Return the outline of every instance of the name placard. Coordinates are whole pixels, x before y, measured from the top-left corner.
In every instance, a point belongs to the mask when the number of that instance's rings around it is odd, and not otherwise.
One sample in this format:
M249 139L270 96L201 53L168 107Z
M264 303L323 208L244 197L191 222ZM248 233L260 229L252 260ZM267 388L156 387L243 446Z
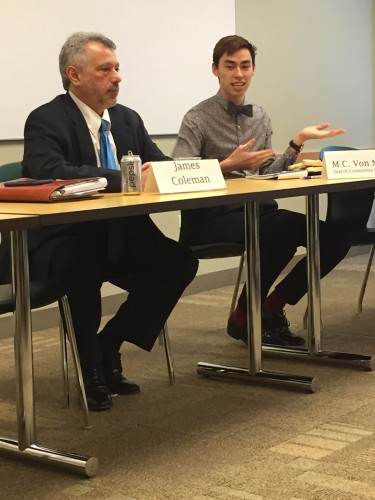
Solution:
M226 185L218 160L190 160L177 160L171 161L151 162L150 170L147 176L144 192L158 192L162 194L215 190L226 189Z
M324 153L322 173L322 177L327 179L362 178L375 178L375 150L344 150L342 151L328 151Z

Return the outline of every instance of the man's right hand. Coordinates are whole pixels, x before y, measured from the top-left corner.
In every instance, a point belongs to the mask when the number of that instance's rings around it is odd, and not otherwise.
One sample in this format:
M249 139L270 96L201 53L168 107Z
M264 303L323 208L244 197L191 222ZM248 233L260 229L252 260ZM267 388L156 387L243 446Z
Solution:
M249 170L258 168L266 161L274 157L275 153L272 149L268 149L256 151L248 151L255 144L255 139L251 139L244 144L239 146L224 160L219 163L224 174L225 173L235 170Z

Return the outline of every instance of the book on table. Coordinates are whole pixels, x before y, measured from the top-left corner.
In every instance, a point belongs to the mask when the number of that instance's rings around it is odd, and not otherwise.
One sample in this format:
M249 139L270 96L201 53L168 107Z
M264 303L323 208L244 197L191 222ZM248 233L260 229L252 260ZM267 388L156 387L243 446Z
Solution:
M10 181L0 183L0 201L49 202L75 200L89 198L99 194L107 185L107 179L103 177L91 177L93 178L69 179L62 180L46 179L38 180L40 179L21 178Z
M285 180L289 179L304 178L309 174L306 170L301 170L299 171L283 171L264 174L257 174L253 175L251 174L247 174L246 177L247 179L258 180L271 179L280 180L285 179Z

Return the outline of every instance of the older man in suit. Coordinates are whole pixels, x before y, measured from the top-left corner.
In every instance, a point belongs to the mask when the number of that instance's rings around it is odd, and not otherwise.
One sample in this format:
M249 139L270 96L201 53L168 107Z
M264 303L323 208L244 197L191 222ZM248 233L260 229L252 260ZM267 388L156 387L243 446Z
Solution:
M190 251L162 234L147 215L113 220L61 225L45 229L31 231L29 237L30 267L32 276L45 278L57 276L67 280L68 293L83 371L90 410L106 410L112 406L111 394L136 394L140 387L123 376L119 349L125 340L147 350L151 349L161 329L185 288L196 274L198 263ZM59 58L60 72L66 93L39 107L30 114L25 125L25 148L23 162L23 175L37 179L48 178L68 179L101 176L108 180L107 192L121 192L121 175L119 169L120 158L129 151L140 156L146 171L150 162L168 159L151 140L139 115L131 109L116 103L121 79L114 43L100 33L75 33L68 38L61 50ZM127 290L129 295L116 314L97 335L101 319L101 286L104 281L110 281ZM110 168L102 163L100 151L100 130L103 119L109 131L109 139L115 165ZM111 254L110 247L118 240L115 256Z

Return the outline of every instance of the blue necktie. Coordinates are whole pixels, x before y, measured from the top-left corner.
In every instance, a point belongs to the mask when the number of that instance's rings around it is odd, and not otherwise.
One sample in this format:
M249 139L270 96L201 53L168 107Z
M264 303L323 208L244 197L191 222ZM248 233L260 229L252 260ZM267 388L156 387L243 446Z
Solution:
M108 253L111 261L116 262L121 255L124 248L123 235L123 226L121 218L108 221ZM100 133L100 160L102 168L117 169L117 165L111 145L109 141L109 137L108 128L106 120L102 119L99 131Z
M109 139L109 135L108 126L106 120L102 119L101 121L101 125L99 130L100 134L100 160L102 168L117 169L117 165L111 145Z

